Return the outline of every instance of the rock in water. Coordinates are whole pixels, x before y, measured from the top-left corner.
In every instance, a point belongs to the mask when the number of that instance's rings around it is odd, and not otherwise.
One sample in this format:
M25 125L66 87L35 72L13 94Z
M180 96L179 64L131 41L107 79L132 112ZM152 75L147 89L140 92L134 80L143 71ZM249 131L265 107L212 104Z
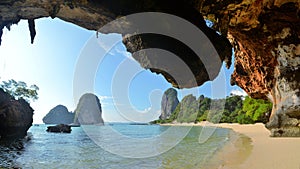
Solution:
M164 120L169 118L170 117L172 112L174 111L177 106L179 102L177 96L177 91L174 89L172 88L170 88L164 92L161 103L161 114L159 118L160 119Z
M71 126L63 124L58 124L60 125L52 126L48 126L46 131L48 132L63 133L71 133L72 129L71 131Z
M77 124L86 125L96 124L101 125L105 124L102 118L102 112L101 105L99 99L96 95L89 93L82 95L75 111L75 121L73 121Z
M11 96L7 93L0 89L0 138L3 139L9 139L22 138L27 135L27 130L32 126L33 118L33 111L34 111L26 101L22 99L16 100Z
M65 106L61 105L59 105L50 110L48 114L43 118L43 122L46 124L70 124L74 122L75 114L68 111L68 110Z

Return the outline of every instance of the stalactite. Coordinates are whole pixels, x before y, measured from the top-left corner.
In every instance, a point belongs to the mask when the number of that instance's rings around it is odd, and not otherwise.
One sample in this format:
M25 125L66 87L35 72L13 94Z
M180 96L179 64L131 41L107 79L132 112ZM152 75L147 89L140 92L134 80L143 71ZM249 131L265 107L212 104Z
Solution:
M35 24L34 19L30 19L29 18L28 23L30 34L31 40L31 44L33 44L35 36L36 36Z
M3 30L4 26L0 26L0 47L1 45L2 40Z

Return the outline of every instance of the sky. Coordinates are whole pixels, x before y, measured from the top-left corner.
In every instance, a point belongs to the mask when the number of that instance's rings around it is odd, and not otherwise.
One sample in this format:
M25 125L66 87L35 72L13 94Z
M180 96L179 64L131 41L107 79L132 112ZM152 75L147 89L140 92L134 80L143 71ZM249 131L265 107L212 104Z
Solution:
M102 115L105 122L123 122L127 121L144 122L148 122L158 118L160 114L160 102L164 91L172 86L161 76L144 69L132 58L121 41L121 35L115 34L99 34L97 38L95 31L90 31L75 25L58 19L44 18L35 21L37 33L33 44L30 43L30 35L26 21L22 21L12 26L10 32L5 28L2 38L2 43L0 47L0 81L12 79L26 82L29 86L33 84L37 85L41 89L38 91L39 99L30 103L34 110L34 123L42 123L42 119L51 109L60 104L66 106L69 111L74 111L80 96L85 93L94 93L99 97L102 107ZM192 94L198 97L203 94L208 97L217 98L223 98L227 96L231 93L242 95L246 93L237 86L230 86L230 76L233 71L233 65L229 70L223 65L218 77L213 82L207 82L200 87L190 89L178 90L179 101L188 94Z

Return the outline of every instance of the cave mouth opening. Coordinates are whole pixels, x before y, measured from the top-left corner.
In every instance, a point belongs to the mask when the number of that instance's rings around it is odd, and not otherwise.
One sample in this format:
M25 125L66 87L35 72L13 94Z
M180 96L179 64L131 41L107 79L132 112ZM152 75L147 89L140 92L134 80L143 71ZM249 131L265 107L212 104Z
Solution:
M21 17L23 19L28 19L27 25L29 25L31 38L26 42L32 42L35 35L39 33L35 30L35 20L41 20L38 18L51 16L53 18L57 17L90 30L95 30L109 22L118 18L134 13L151 11L164 12L180 16L185 19L192 22L209 35L209 39L214 42L221 59L227 61L232 61L227 57L231 56L231 46L227 38L221 36L213 30L207 28L203 17L209 18L213 21L217 22L216 26L223 35L233 36L234 40L231 44L236 48L235 58L236 56L235 65L240 65L238 71L234 71L232 77L232 84L236 84L245 90L251 97L264 98L271 97L274 104L270 128L280 128L281 124L278 119L280 113L293 112L294 107L298 113L299 102L293 100L299 99L298 89L299 79L295 78L290 79L291 76L286 74L286 71L297 77L299 65L299 9L299 2L274 1L266 2L259 1L255 2L249 1L230 1L223 3L216 3L213 1L189 1L185 2L168 0L164 1L155 0L147 1L122 1L122 4L114 0L97 2L93 1L36 1L33 5L31 1L13 1L8 0L0 3L1 9L5 9L1 12L0 36L3 34L2 28L6 27L10 28L11 24L19 22ZM300 133L298 123L292 123L293 129L296 133ZM281 118L290 126L289 118ZM55 35L50 38L57 39L52 43L60 43ZM60 46L69 45L75 47L75 43L67 43ZM23 51L20 49L10 48L11 51ZM138 43L133 43L132 49L139 46L133 44L140 44ZM130 52L129 44L124 43ZM218 62L219 66L213 65L219 69L221 64ZM48 30L50 35L54 30ZM73 36L81 36L81 33ZM201 84L197 80L197 86ZM289 86L288 92L285 86ZM294 121L300 121L293 117ZM24 36L22 32L19 37ZM8 72L13 74L14 70ZM242 76L248 73L249 76ZM181 29L181 25L176 27ZM25 71L29 67L24 67ZM169 77L169 81L174 80ZM286 97L282 98L283 95L287 95ZM158 17L154 19L162 19ZM38 46L35 42L34 46ZM17 55L24 55L20 53Z
M73 70L68 69L75 65L76 59L82 51L82 45L83 47L91 36L98 40L103 40L110 44L115 43L112 41L122 37L118 34L112 34L106 35L98 34L94 31L90 31L70 23L58 19L42 18L36 21L36 25L37 33L35 39L35 43L29 44L30 40L29 33L24 36L24 30L28 30L28 23L22 20L17 26L12 26L10 32L4 31L3 37L4 41L1 47L1 56L3 68L7 70L2 71L2 79L9 79L13 78L39 85L41 89L41 94L40 101L32 104L36 112L35 121L41 121L43 115L51 109L51 106L57 105L63 103L71 110L75 108L76 104L73 100L70 89L70 84ZM152 82L156 83L154 88L158 88L161 92L172 86L160 75L158 76L148 71L144 71L135 60L135 66L139 67L142 72L138 77L134 78L134 81L142 81L146 82L150 79L151 83L145 83L143 86L138 83L129 85L129 90L133 90L139 86L147 88L148 92L138 92L143 93L143 97L129 91L130 98L130 102L138 111L142 112L152 106L150 95L154 89L150 87ZM100 77L104 78L106 82L112 79L101 74L102 71L112 76L113 67L116 67L125 58L133 59L127 51L123 43L119 43L114 50L109 52L112 55L103 60L103 64L111 63L111 65L98 66L95 84L96 86L107 88L111 85L104 84ZM241 90L236 86L232 87L228 85L229 80L233 67L228 70L225 69L225 64L224 64L215 82L206 82L200 87L189 89L180 90L179 98L192 93L197 97L201 96L201 91L205 91L204 95L212 96L212 84L216 84L221 79L225 79L227 88L231 88L225 92L229 93ZM104 102L112 102L111 97L111 92L101 89L97 89L102 93ZM99 52L99 48L94 51L87 52L87 55ZM16 46L24 46L19 50L13 50ZM49 86L48 82L59 82L59 84L52 84ZM112 120L115 118L107 116L107 119ZM58 95L61 97L59 100L55 99ZM122 118L118 117L114 119L122 120ZM66 95L61 98L62 92ZM216 91L213 93L225 93ZM19 60L18 64L13 61ZM225 87L222 85L215 88ZM134 99L136 98L146 98L144 99ZM18 39L17 43L13 40ZM215 96L217 98L223 96ZM38 116L41 112L42 115Z

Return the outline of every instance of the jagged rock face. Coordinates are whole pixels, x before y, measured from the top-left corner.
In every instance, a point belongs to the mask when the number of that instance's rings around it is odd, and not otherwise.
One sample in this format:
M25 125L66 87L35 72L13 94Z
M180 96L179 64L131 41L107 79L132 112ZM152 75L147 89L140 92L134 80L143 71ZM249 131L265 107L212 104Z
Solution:
M62 105L59 105L50 110L48 114L43 118L43 122L46 124L70 124L74 122L74 120L75 114L68 111L67 107L66 107Z
M159 118L160 119L164 120L169 118L177 106L179 102L178 98L177 97L177 91L175 89L171 88L170 88L164 92L161 103L161 114Z
M161 1L152 1L157 6L150 7L141 11L151 11L162 12L178 16L190 22L199 29L209 38L202 41L200 37L197 42L197 49L202 52L198 56L192 48L179 39L161 34L150 33L137 35L125 34L125 37L123 41L129 52L133 53L133 57L140 63L143 68L148 69L153 73L162 74L168 82L170 82L175 88L189 88L202 85L205 82L216 78L224 60L229 68L231 64L232 47L230 43L225 37L220 35L207 26L203 17L196 9L187 2L167 0ZM154 24L155 30L167 30L171 33L178 26L179 27L183 25L173 25L172 28L167 28L174 23L161 16L161 18L156 18ZM193 39L193 36L189 36L189 32L181 32L191 39ZM169 53L162 52L161 50L168 51ZM150 52L144 49L152 49L151 51ZM143 50L143 52L135 53L135 52ZM154 51L153 49L159 49L159 51ZM158 27L155 23L161 24Z
M78 124L78 123L82 125L89 125L93 124L102 125L104 124L104 122L102 118L102 111L100 102L99 98L96 95L89 93L82 95L81 97L75 111L75 123Z
M0 3L0 29L7 27L21 19L28 19L32 41L35 34L33 19L48 16L60 18L86 28L96 30L108 22L118 17L137 12L154 11L165 12L179 16L191 22L204 32L213 43L222 61L230 60L228 55L232 49L224 37L227 36L235 50L235 70L232 76L232 84L236 84L244 89L251 97L269 99L273 101L273 108L270 122L267 127L271 129L273 136L299 136L300 88L299 84L300 28L300 5L298 0L224 0L189 0L185 1L159 0L147 0L143 1L137 0L128 1L124 0L108 0L98 1L94 0L84 1L47 0L43 1L33 0L6 0ZM124 34L124 43L129 51L133 53L139 50L154 47L158 47L173 52L181 58L191 70L197 82L193 84L181 74L175 74L179 66L169 65L160 69L162 65L157 64L161 57L152 56L134 55L135 59L140 62L142 66L154 72L163 74L168 81L178 88L182 88L198 86L207 80L211 80L216 76L216 72L209 78L201 63L194 54L177 42L163 36L151 35L134 36ZM213 28L221 33L221 36L206 27L202 16L214 22ZM215 67L218 72L222 63L217 63L209 66ZM117 27L103 33L120 32Z
M232 76L231 83L236 84L242 88L252 97L257 98L270 99L273 103L273 108L271 117L267 126L271 131L271 136L300 136L300 100L300 68L300 12L300 5L299 1L271 1L265 0L263 1L237 1L235 5L229 4L225 10L220 10L216 13L212 14L209 8L201 9L206 16L212 18L217 21L215 28L228 33L235 50L235 70ZM211 8L217 8L224 5L219 4Z
M0 31L0 38L4 27L9 28L11 24L17 23L21 19L28 19L28 23L31 37L33 43L36 32L34 25L34 19L47 16L56 17L66 21L71 22L88 29L97 30L110 21L114 20L118 17L139 12L162 12L175 15L185 19L196 26L207 36L210 41L199 42L199 48L202 52L202 57L211 58L206 60L211 64L203 64L204 59L200 59L190 48L178 40L167 36L162 36L158 34L147 34L135 35L138 30L124 31L124 27L114 26L110 29L100 31L104 33L121 33L124 37L124 43L128 51L132 53L145 49L152 48L157 48L168 51L176 55L177 59L184 62L170 62L170 58L165 63L157 62L157 56L142 55L138 54L133 57L140 62L141 66L154 72L161 74L176 88L189 88L201 85L205 82L216 78L222 65L222 61L225 61L229 67L231 63L231 56L232 52L230 43L225 36L221 36L213 30L207 27L202 15L192 6L182 1L164 0L148 0L144 1L136 0L127 1L123 0L118 0L88 1L84 0L80 1L67 1L63 0L47 1L27 0L23 1L11 0L7 0L4 2L0 3L0 16ZM163 27L161 29L173 29L168 27L167 19L157 24ZM177 71L184 67L191 72L189 77L185 71ZM215 51L213 52L204 52L206 51ZM129 23L133 25L136 23Z
M1 89L0 90L0 139L7 139L22 138L27 135L27 130L32 126L33 118L33 110L30 106L26 101L22 99L16 100L13 97L6 93Z

